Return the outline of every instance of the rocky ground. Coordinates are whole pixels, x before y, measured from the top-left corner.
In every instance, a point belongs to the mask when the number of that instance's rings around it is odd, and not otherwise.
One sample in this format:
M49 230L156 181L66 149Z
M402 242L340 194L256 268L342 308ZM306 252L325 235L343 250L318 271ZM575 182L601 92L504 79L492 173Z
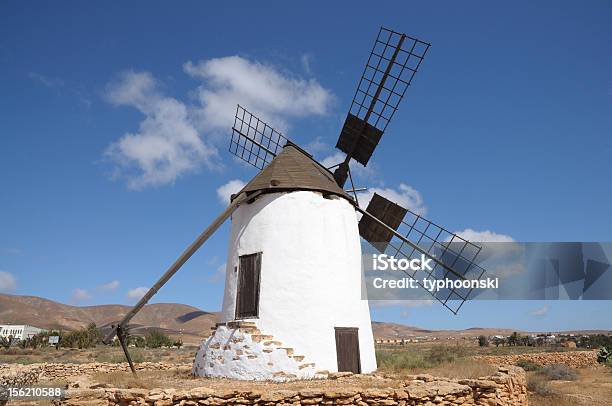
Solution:
M430 405L525 405L528 399L531 406L602 405L612 404L612 369L597 365L594 351L565 351L491 356L473 355L417 373L409 369L399 371L381 368L377 374L361 375L331 374L328 379L279 383L238 381L223 379L195 378L190 375L191 369L187 352L179 357L174 352L168 359L173 361L152 362L142 361L137 363L138 377L133 377L126 363L98 362L64 363L43 362L25 365L0 363L0 384L59 386L67 388L68 397L61 404L112 404L184 405L207 404L211 405L232 404L330 404L389 405L399 404ZM526 375L513 364L519 360L528 360L539 365L564 364L576 369L579 377L574 381L552 381L547 383L554 392L549 394L527 391L526 380L536 373L530 372ZM92 358L79 352L79 357L84 361ZM40 404L19 401L10 404ZM499 371L498 365L508 364Z
M237 381L222 379L190 378L188 365L177 365L148 363L140 366L139 378L135 378L118 366L109 364L88 364L72 365L48 364L3 368L3 374L13 371L36 371L40 377L39 384L57 385L61 378L67 387L66 399L54 403L66 405L120 405L129 404L168 405L283 404L309 404L408 405L442 404L447 405L491 405L495 404L526 405L527 394L524 370L511 366L500 367L495 374L479 379L462 379L439 378L426 374L407 376L401 378L380 374L356 375L348 373L329 374L328 379L299 381L282 383ZM155 384L164 384L162 388L146 388Z

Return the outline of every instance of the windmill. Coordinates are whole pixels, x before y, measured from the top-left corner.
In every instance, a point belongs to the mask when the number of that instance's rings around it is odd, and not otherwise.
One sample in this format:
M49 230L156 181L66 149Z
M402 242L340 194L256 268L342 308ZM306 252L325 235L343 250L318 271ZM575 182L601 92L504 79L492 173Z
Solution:
M327 372L346 371L366 373L377 369L368 303L362 299L361 237L378 250L399 257L427 256L436 265L424 275L429 278L481 278L485 271L475 263L480 247L378 194L374 194L365 210L358 205L359 188L355 187L350 167L351 160L366 166L431 45L418 39L381 27L359 82L336 147L346 155L342 162L328 169L306 151L240 105L236 111L229 151L260 170L240 192L232 196L231 203L186 250L109 334L107 341L117 334L133 373L134 369L122 333L129 321L215 231L230 215L232 220L221 321L207 340L203 341L196 355L193 370L194 375L263 380L281 380L323 377ZM438 291L432 296L455 314L472 290L449 289ZM352 186L345 190L347 179Z

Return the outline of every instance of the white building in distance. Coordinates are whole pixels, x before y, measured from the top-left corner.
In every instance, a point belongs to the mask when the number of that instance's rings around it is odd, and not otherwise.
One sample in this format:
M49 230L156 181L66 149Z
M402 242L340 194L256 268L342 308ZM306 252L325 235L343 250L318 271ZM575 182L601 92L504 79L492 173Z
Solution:
M11 337L14 339L22 340L30 338L44 331L43 329L32 326L26 325L8 325L0 324L0 337L7 338Z

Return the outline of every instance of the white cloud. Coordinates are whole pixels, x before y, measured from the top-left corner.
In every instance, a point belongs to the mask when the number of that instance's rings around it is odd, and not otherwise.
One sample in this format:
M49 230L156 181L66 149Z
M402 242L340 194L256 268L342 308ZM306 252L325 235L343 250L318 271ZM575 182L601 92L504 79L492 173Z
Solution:
M542 307L531 312L530 314L531 316L540 317L544 317L548 315L550 308L551 307L547 304Z
M321 136L317 136L314 140L305 145L304 148L307 152L315 156L316 156L320 153L330 151L331 149L330 145L325 142ZM323 165L327 167L331 166L338 162L336 162L329 165ZM331 157L325 158L327 159Z
M427 211L422 196L417 190L410 186L403 183L400 183L397 189L389 188L370 188L365 192L358 194L359 202L360 206L365 209L375 193L376 193L397 204L414 212L419 215L425 215Z
M34 80L42 84L47 87L60 87L64 85L64 81L58 78L47 77L47 76L34 72L29 72L28 75L29 78Z
M216 168L215 158L218 151L202 139L188 116L188 109L183 103L173 98L164 96L159 90L159 85L150 73L129 71L121 74L117 80L107 86L106 96L108 101L117 106L129 106L137 109L146 117L140 124L137 132L126 134L107 148L105 155L116 164L116 176L125 176L128 180L128 187L137 190L149 186L157 186L173 183L181 174L198 170L203 164L210 168Z
M323 115L328 113L333 100L331 92L324 88L314 79L303 79L281 71L276 67L236 56L215 58L194 63L189 61L183 65L184 71L192 77L200 79L203 83L197 90L197 96L201 104L198 113L202 129L206 130L230 127L233 120L237 104L241 104L275 128L285 131L288 127L287 119L303 117L311 115Z
M114 280L106 284L100 285L99 288L100 290L109 291L113 291L117 289L120 285L120 282L116 280Z
M312 66L313 55L308 53L304 53L300 58L300 60L302 67L307 74L310 75L312 74L312 69L311 64Z
M211 275L208 279L209 282L214 283L221 281L225 279L226 271L226 263L222 263L224 264L219 265L213 275Z
M17 284L15 277L10 273L5 271L0 271L0 292L8 293L16 290Z
M477 231L469 228L462 231L457 231L454 233L471 242L514 242L514 239L508 235L500 234L487 230L481 231Z
M128 291L127 296L130 299L134 300L138 300L142 298L149 289L145 287L139 287L135 288Z
M146 187L172 184L179 176L199 170L203 166L210 170L220 169L216 142L227 143L227 130L231 127L238 102L249 109L270 125L280 130L287 130L290 119L327 114L334 99L333 95L314 79L303 79L269 65L236 56L225 57L185 63L183 69L189 75L200 80L201 84L195 89L196 103L188 105L161 92L159 83L150 73L129 71L123 73L107 87L105 97L111 104L136 108L145 116L136 132L128 132L106 149L104 156L114 164L113 177L126 177L129 188L139 190Z
M466 240L480 246L481 250L477 257L477 262L486 269L489 276L494 277L505 278L519 274L525 271L524 260L524 246L516 241L509 235L495 233L489 230L479 231L468 228L462 231L455 231L454 233ZM451 239L447 237L447 242Z
M329 168L338 164L344 161L346 155L341 152L336 152L320 160L320 162L324 167ZM352 166L351 169L353 169Z
M231 180L225 184L221 186L216 190L218 198L222 204L227 205L230 203L230 199L231 195L236 193L240 191L246 184L246 183L240 180L236 179L235 180Z
M77 288L72 291L71 302L75 304L79 304L79 303L90 299L92 297L91 296L87 290L79 288Z

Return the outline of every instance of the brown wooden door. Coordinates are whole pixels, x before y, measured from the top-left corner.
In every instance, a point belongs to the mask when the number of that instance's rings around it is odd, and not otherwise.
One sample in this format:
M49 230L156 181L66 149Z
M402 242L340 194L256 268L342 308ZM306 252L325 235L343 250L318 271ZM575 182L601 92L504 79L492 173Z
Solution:
M260 278L261 264L261 253L239 256L238 282L237 289L236 314L236 319L240 319L259 316L258 314Z
M338 371L341 372L347 371L355 373L361 373L358 328L335 327L336 346L338 367Z

